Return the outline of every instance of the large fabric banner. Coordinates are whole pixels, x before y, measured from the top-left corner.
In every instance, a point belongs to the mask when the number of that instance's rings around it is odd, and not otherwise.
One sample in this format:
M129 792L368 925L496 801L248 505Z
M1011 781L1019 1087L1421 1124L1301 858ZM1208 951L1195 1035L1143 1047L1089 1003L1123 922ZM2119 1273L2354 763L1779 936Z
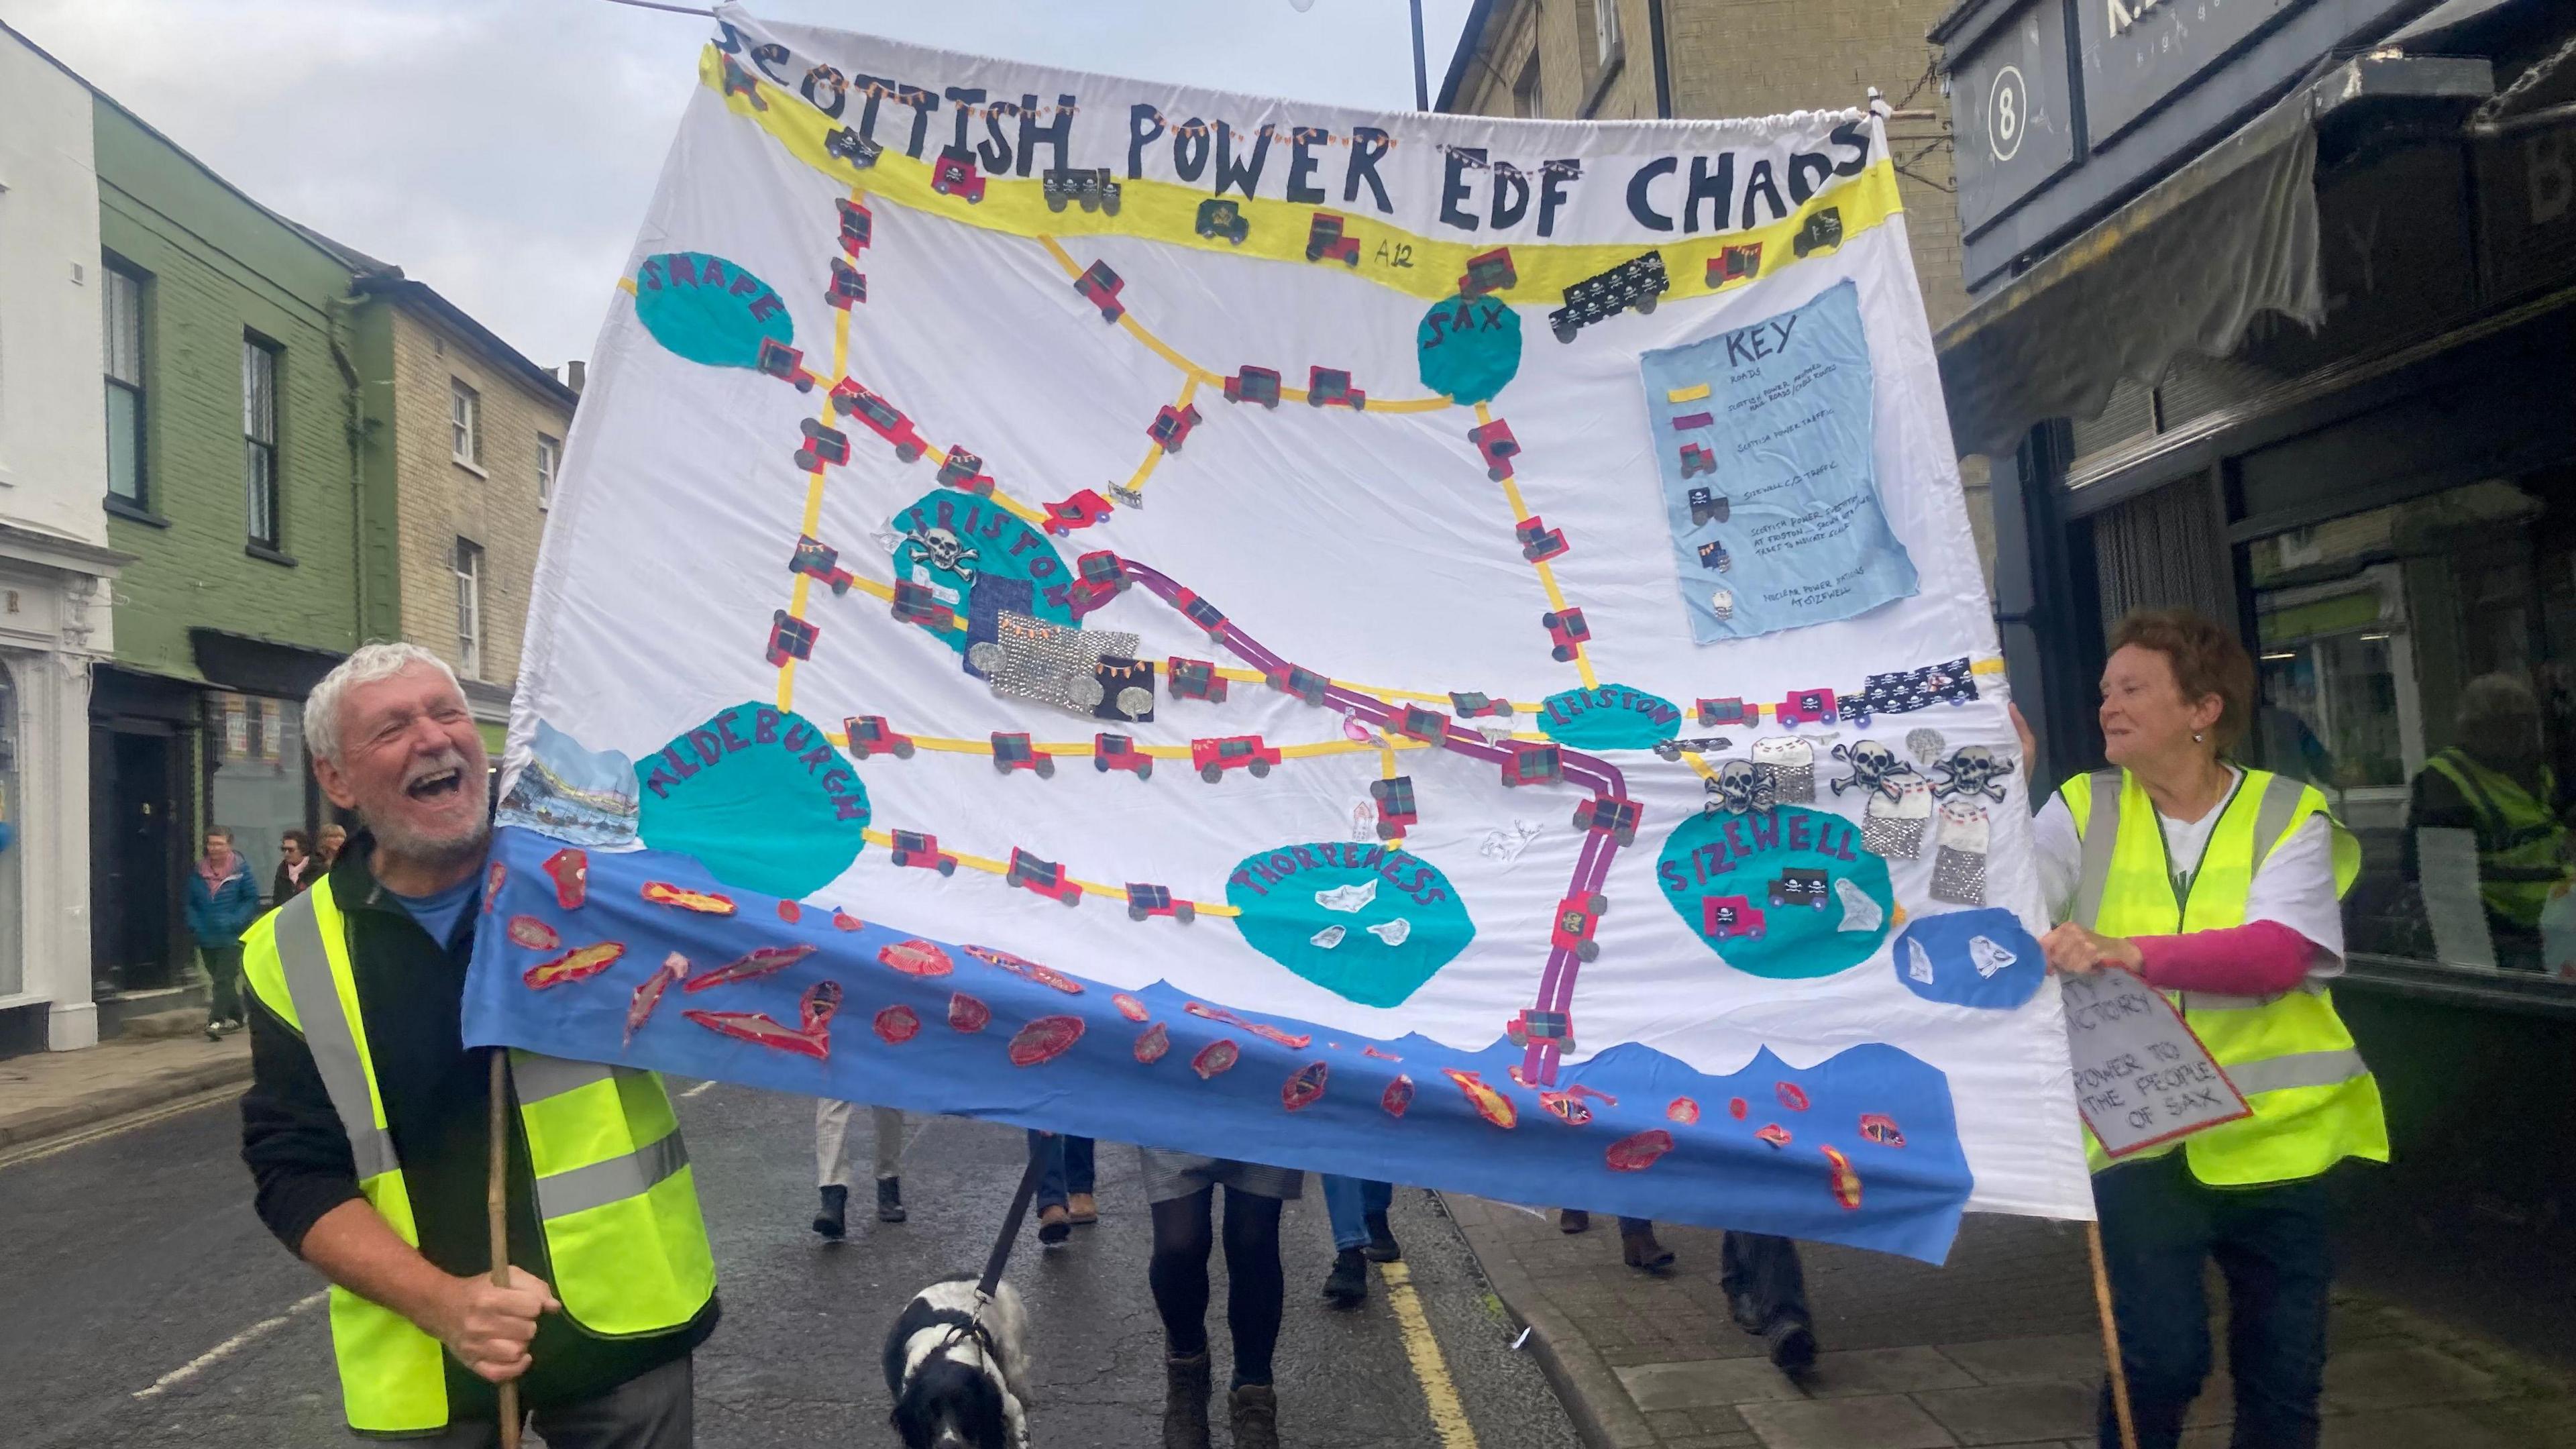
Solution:
M1943 1255L1963 1209L2090 1216L2058 994L2044 984L2022 774L1881 121L1861 112L1610 126L1368 113L1016 65L760 20L727 6L597 351L539 566L466 1021L470 1040L800 1092L1555 1204Z

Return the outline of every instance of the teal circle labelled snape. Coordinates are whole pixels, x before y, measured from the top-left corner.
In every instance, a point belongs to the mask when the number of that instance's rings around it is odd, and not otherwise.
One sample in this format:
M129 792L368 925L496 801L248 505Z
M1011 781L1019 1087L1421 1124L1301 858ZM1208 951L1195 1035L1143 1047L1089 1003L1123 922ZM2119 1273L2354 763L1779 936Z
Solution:
M1668 902L1727 965L1751 975L1776 980L1809 979L1841 973L1870 959L1887 939L1896 912L1886 861L1864 849L1858 824L1829 812L1784 805L1771 811L1704 813L1688 818L1669 835L1658 858L1657 879ZM1823 872L1821 906L1808 904L1806 872ZM1709 918L1711 901L1734 911L1733 923Z
M841 875L861 851L870 815L868 795L851 762L816 725L793 712L750 701L718 713L635 763L640 799L639 836L647 848L690 855L721 881L742 889L789 899L807 897Z
M1050 538L994 501L942 488L929 493L890 519L890 528L900 538L891 557L896 580L927 585L954 614L975 619L979 602L988 616L1009 612L1026 614L1051 623L1080 628L1071 603L1074 574ZM932 631L961 655L970 645L967 632L953 628Z
M775 291L755 275L728 260L703 253L675 252L652 255L639 264L633 279L637 316L656 341L677 355L704 365L749 368L757 366L765 340L793 345L793 319Z
M1398 1007L1467 947L1476 930L1462 900L1441 870L1407 852L1376 844L1321 842L1282 846L1244 858L1229 875L1227 901L1242 912L1235 922L1248 944L1302 978L1355 1003L1373 1007Z
M1547 697L1536 717L1538 728L1552 740L1579 749L1644 749L1676 737L1683 714L1671 701L1613 682L1590 689L1569 690Z
M1421 379L1426 387L1466 405L1492 401L1515 377L1522 355L1521 321L1516 311L1495 296L1451 297L1432 306L1417 328L1417 351Z

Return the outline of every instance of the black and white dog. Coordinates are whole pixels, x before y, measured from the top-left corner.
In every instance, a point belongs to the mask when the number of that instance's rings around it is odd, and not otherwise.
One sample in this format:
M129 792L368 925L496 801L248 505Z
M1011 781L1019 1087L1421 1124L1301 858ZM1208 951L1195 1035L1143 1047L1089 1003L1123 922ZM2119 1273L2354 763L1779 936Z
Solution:
M911 1300L891 1327L883 1350L883 1366L894 1407L890 1418L907 1449L1027 1449L1026 1310L1011 1286L1002 1283L978 1319L976 1296L977 1278L960 1276L930 1284Z

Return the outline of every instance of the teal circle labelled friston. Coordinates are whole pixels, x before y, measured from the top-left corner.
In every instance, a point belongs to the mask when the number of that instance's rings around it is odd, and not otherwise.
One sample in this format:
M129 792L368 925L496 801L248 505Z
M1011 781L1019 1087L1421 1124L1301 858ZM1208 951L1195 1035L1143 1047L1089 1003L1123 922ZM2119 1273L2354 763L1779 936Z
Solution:
M1886 861L1864 849L1858 824L1828 812L1784 805L1772 811L1704 813L1690 817L1672 831L1657 860L1658 883L1667 901L1726 964L1751 975L1777 980L1818 978L1851 969L1873 957L1887 937L1895 910Z
M657 342L683 358L706 365L750 368L758 365L765 340L793 344L793 319L774 290L752 273L727 260L704 253L676 252L647 256L633 277L637 316Z
M990 638L990 621L1003 612L1020 613L1063 626L1081 627L1070 605L1075 576L1049 537L992 500L938 488L891 518L890 527L900 538L891 558L896 579L927 586L955 615L984 620L985 637ZM957 629L932 629L953 650L963 654L970 643L968 632Z
M853 766L816 725L793 712L749 701L721 712L634 763L640 798L639 836L649 848L691 855L719 880L743 889L790 899L804 898L840 876L859 855L870 816L868 795Z
M1452 297L1435 304L1424 316L1416 331L1420 377L1427 388L1467 405L1491 401L1515 377L1523 350L1519 315L1497 297Z
M1540 730L1555 742L1580 749L1615 749L1646 748L1676 737L1682 717L1681 710L1668 700L1621 684L1612 683L1589 689L1579 689L1548 696L1536 717Z
M1414 854L1377 844L1321 842L1283 846L1244 858L1228 876L1227 900L1242 913L1235 922L1248 944L1297 975L1352 1002L1371 1007L1397 1007L1467 947L1476 930L1464 904L1443 873Z

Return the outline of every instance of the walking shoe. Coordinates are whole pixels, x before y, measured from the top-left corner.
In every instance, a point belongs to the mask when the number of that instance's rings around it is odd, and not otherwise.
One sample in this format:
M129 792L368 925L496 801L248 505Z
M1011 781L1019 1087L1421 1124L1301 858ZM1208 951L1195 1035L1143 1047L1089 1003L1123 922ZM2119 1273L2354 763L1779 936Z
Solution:
M218 1020L210 1018L205 1029L206 1040L219 1042L224 1035L222 1023Z
M1364 1301L1367 1291L1367 1260L1360 1248L1346 1248L1338 1251L1334 1265L1322 1288L1322 1296L1334 1307L1340 1309L1354 1309Z
M1364 1220L1369 1240L1362 1250L1368 1260L1381 1263L1398 1261L1402 1258L1401 1248L1392 1234L1386 1214L1382 1212L1366 1213Z
M1651 1273L1661 1273L1670 1268L1676 1260L1676 1255L1658 1242L1650 1228L1633 1234L1623 1233L1622 1238L1623 1259L1628 1267Z
M1796 1377L1813 1368L1817 1353L1817 1345L1811 1327L1803 1322L1784 1318L1773 1323L1765 1332L1770 1360L1783 1373Z
M1210 1357L1205 1351L1190 1357L1167 1357L1167 1395L1163 1418L1163 1449L1211 1449L1211 1433L1208 1416L1211 1393Z
M1559 1227L1562 1232L1568 1234L1579 1234L1587 1231L1590 1225L1589 1211L1574 1209L1559 1209Z
M1748 1334L1761 1335L1768 1324L1768 1317L1750 1293L1730 1290L1726 1295L1731 1318L1740 1329Z
M1065 1205L1051 1204L1041 1210L1037 1237L1041 1244L1052 1247L1063 1244L1071 1237L1071 1222Z
M1067 1209L1069 1222L1077 1226L1094 1224L1099 1220L1095 1195L1087 1192L1068 1193Z
M1271 1385L1246 1384L1235 1387L1231 1395L1232 1442L1235 1449L1278 1449L1276 1394Z
M902 1203L899 1178L881 1178L876 1181L877 1197L877 1218L882 1223L898 1224L907 1221L907 1213Z
M848 1189L844 1186L836 1184L822 1187L820 1191L820 1206L812 1222L812 1230L827 1239L838 1240L845 1236L845 1214Z

